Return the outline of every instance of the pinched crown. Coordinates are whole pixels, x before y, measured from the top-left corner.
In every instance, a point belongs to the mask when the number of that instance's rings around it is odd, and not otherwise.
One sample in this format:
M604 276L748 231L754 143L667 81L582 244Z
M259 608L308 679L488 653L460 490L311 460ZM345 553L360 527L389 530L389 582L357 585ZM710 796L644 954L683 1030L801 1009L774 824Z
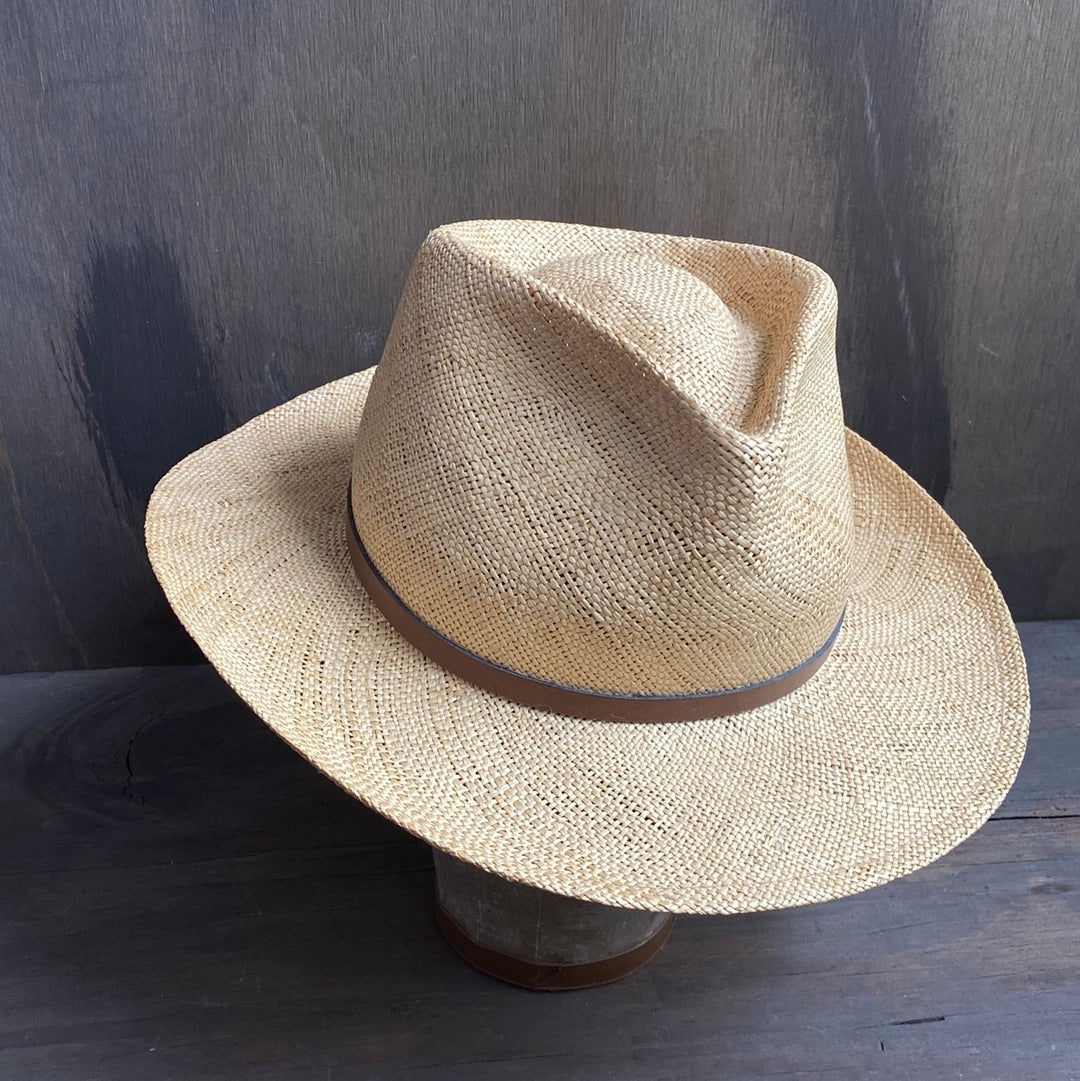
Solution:
M798 666L821 649L843 615L850 577L852 510L835 355L835 289L824 271L791 255L759 247L575 225L524 221L477 221L438 228L426 238L409 277L365 407L352 470L352 509L361 540L386 583L419 618L463 649L536 679L614 695L684 695L727 690L769 680Z

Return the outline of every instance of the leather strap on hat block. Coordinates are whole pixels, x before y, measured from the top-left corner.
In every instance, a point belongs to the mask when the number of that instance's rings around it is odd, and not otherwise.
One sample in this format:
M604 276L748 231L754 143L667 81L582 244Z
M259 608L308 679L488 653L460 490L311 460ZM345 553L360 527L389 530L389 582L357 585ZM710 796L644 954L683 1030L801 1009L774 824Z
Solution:
M625 953L595 961L567 964L546 964L523 960L479 944L469 937L439 905L436 914L439 929L452 947L472 966L487 974L518 986L534 990L569 990L600 986L626 977L645 965L664 945L672 929L675 917L670 917L644 942Z
M642 723L689 721L732 715L776 701L806 683L822 665L840 632L843 615L823 646L805 662L773 679L731 690L674 696L639 696L608 694L545 681L494 663L451 641L418 617L392 589L374 565L359 536L352 513L351 485L347 502L347 532L350 555L359 580L380 611L406 640L442 667L482 689L523 705L589 720Z

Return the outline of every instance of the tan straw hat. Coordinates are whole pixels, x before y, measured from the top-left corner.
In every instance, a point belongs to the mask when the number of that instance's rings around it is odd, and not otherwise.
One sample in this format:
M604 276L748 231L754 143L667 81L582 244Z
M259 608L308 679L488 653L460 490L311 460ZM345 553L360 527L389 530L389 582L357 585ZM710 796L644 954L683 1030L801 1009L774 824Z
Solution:
M822 901L877 885L934 860L981 825L1008 791L1024 753L1029 705L1023 657L1008 611L985 565L943 510L896 465L843 426L835 357L836 290L820 268L779 251L707 240L529 221L477 221L438 228L423 242L378 367L325 385L255 419L182 461L157 486L147 514L147 549L170 603L211 662L270 727L346 790L437 848L509 879L606 905L677 912L732 913Z

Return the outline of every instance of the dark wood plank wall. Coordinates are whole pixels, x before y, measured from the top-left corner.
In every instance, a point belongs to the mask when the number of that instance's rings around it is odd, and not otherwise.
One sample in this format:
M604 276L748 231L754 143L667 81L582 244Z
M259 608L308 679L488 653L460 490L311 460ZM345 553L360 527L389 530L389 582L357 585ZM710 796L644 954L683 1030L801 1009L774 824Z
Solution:
M1080 615L1080 555L1077 544L1080 281L1080 137L1074 115L1080 82L1080 9L1067 0L858 3L682 0L674 3L346 2L19 0L0 9L0 545L0 671L173 662L195 658L157 589L142 551L141 516L154 480L186 452L295 393L377 361L404 275L423 233L443 221L479 216L536 216L738 239L786 248L820 263L836 278L841 298L839 357L849 420L941 498L993 567L1018 618Z

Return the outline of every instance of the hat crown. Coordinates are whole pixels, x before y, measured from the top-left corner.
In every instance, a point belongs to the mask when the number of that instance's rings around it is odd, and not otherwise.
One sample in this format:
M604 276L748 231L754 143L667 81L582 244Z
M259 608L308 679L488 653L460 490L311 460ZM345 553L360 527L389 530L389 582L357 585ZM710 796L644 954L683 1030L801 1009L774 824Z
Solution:
M791 255L750 246L574 225L518 221L461 223L436 230L425 240L408 280L364 409L352 470L353 513L362 541L381 576L419 618L463 649L537 679L620 696L703 694L770 680L805 662L825 644L845 608L851 572L852 510L835 355L835 290L824 271Z

